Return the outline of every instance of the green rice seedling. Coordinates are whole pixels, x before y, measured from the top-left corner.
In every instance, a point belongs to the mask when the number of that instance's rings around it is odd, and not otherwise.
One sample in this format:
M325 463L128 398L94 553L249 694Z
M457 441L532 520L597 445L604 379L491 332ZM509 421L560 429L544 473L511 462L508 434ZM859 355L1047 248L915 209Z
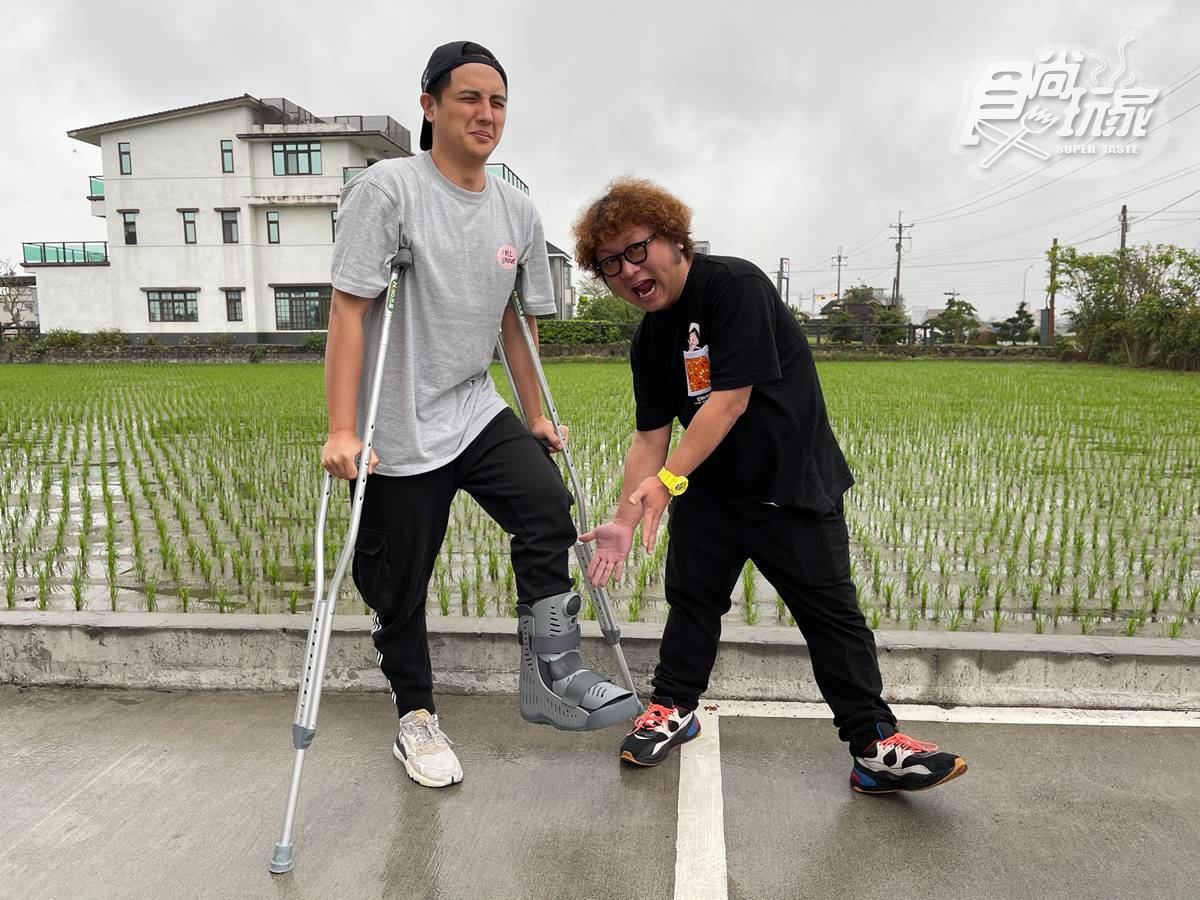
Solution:
M882 618L882 612L878 607L872 606L869 611L869 616L870 626L872 630L878 630L880 626Z
M1033 618L1035 633L1039 635L1044 634L1046 622L1046 617L1040 613L1036 613Z
M8 569L5 574L4 585L6 606L11 609L15 607L16 599L16 590L17 572L14 558L12 568Z
M743 607L743 618L746 625L753 625L757 624L759 616L758 606L756 602L744 598Z
M1056 595L1060 594L1062 589L1063 583L1065 579L1065 572L1061 560L1050 576L1050 584L1052 593Z
M85 577L83 572L81 563L77 562L76 566L73 573L71 582L73 603L76 610L81 611L84 607L85 603L84 596L84 587Z
M223 586L218 586L215 595L217 608L219 613L223 614L229 611L229 605L228 590ZM290 592L298 598L298 591Z
M190 592L188 586L184 585L180 585L177 590L181 606L181 610L185 613L189 611L189 600Z
M1110 590L1108 598L1108 605L1110 612L1116 613L1120 607L1121 589L1120 585L1113 585Z
M1149 593L1151 614L1157 617L1160 607L1167 597L1168 585L1164 584L1160 584L1150 588Z
M1053 606L1051 616L1051 620L1054 628L1057 629L1063 613L1062 603L1056 600Z
M157 589L156 582L152 579L145 581L144 588L144 592L146 603L146 608L148 612L155 612L158 608L156 599Z
M883 583L883 595L885 602L885 606L884 610L887 615L891 616L895 600L895 584L889 580Z
M440 613L443 616L448 616L451 598L451 591L448 583L443 581L438 584L437 589L437 596Z
M1006 617L1002 611L996 610L991 617L992 623L992 631L995 633L999 633L1002 631L1004 622Z
M919 624L920 618L918 610L914 608L908 611L907 624L909 630L917 630Z
M1097 622L1097 618L1089 613L1079 618L1079 622L1082 635L1088 635L1094 632Z
M487 613L488 596L481 591L475 596L475 615L478 617L485 617Z
M778 622L782 623L787 613L787 607L782 597L776 594L775 603L776 614Z
M627 621L632 622L638 621L640 615L642 603L641 597L636 590L629 598L627 602Z
M488 578L491 583L495 583L499 578L499 555L493 547L489 547L488 551L487 566Z
M590 596L585 600L582 612L584 620L591 621L596 621L596 612L594 603Z
M953 611L948 619L947 630L955 633L961 629L962 621L962 614L957 611Z
M1081 612L1081 601L1082 597L1080 588L1077 583L1073 583L1072 586L1070 599L1072 615L1076 617L1080 616Z
M1174 618L1165 623L1165 632L1166 636L1172 639L1180 638L1187 620L1182 613Z
M287 602L289 613L296 614L297 612L299 600L299 591L295 589L288 591L287 598ZM256 598L256 607L258 607L261 601L260 598Z
M1187 614L1191 615L1195 614L1198 601L1200 601L1200 583L1188 589L1184 598L1182 605Z
M1039 581L1031 585L1030 592L1031 610L1036 613L1039 608L1040 600L1043 590L1043 584Z

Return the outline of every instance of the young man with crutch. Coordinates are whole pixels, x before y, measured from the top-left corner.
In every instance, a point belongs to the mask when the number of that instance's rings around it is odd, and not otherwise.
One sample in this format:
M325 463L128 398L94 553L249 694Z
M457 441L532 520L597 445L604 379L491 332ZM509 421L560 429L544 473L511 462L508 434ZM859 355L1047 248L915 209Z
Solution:
M779 592L806 638L817 683L852 754L851 788L864 794L923 789L948 781L967 770L963 759L897 732L895 718L883 698L874 640L857 604L841 497L854 481L832 432L808 342L765 273L744 259L693 254L690 210L672 194L644 180L620 179L575 222L576 259L581 267L604 278L611 291L646 313L633 339L630 355L636 404L636 432L626 459L620 504L613 520L580 537L598 543L587 574L596 585L620 575L639 521L644 546L649 553L663 512L671 501L665 587L669 607L650 704L621 744L621 759L644 767L660 764L673 748L697 736L700 724L694 713L715 661L723 616L746 559L750 559ZM685 427L684 435L668 458L674 419Z
M531 653L521 655L521 711L524 718L574 730L600 728L632 717L639 711L635 695L583 666L577 620L581 600L569 581L567 554L577 537L561 475L541 443L561 450L562 438L542 411L533 347L526 344L509 299L516 287L536 338L536 316L555 310L545 241L538 213L525 195L486 173L485 164L504 132L508 77L497 59L478 43L457 42L436 48L421 79L423 120L419 156L377 162L343 188L331 279L334 288L326 352L326 384L329 430L321 465L344 480L357 477L368 391L362 372L374 370L383 307L376 300L389 282L388 262L399 242L413 252L395 306L370 459L352 572L355 583L374 613L373 638L401 723L393 751L414 782L440 788L462 780L463 772L436 716L425 617L426 593L455 492L465 489L510 535L518 598L518 628ZM506 339L508 360L522 408L530 414L527 429L500 398L487 372L498 332ZM574 715L558 720L552 712L566 706Z

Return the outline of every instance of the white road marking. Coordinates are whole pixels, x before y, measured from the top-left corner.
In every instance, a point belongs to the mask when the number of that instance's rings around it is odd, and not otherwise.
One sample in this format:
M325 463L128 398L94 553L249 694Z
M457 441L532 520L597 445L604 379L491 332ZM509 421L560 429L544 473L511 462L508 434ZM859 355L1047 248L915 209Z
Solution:
M894 704L891 708L900 722L910 721L1018 725L1075 725L1133 727L1200 727L1200 711L1115 710L1015 707L942 707L926 705ZM712 701L705 705L718 707L714 711L720 716L772 718L808 718L831 719L832 715L824 703L753 701Z
M719 715L702 709L696 710L702 728L700 736L681 747L674 897L680 900L726 900L728 895L719 730Z
M828 706L822 703L755 701L708 701L697 711L703 731L699 737L681 748L674 895L677 900L727 900L728 894L719 731L719 717L832 719ZM1113 710L1013 707L943 707L924 705L894 704L891 708L900 721L1022 725L1076 725L1122 727L1171 727L1200 728L1200 711Z

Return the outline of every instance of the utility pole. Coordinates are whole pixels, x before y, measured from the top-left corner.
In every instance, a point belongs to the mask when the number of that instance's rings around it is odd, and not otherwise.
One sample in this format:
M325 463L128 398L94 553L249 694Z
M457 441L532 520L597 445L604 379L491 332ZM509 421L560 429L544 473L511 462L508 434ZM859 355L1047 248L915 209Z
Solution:
M1119 299L1123 309L1126 301L1126 279L1125 274L1126 238L1129 228L1127 205L1123 204L1121 208L1120 219L1120 246L1118 262L1119 274Z
M896 226L888 226L896 230L896 241L895 246L897 259L896 262L896 270L894 278L892 296L892 307L899 305L900 289L900 276L902 247L905 229L911 229L911 224L906 225L902 223L902 214L898 211L898 220Z
M1057 282L1057 269L1058 239L1054 237L1050 251L1050 274L1048 304L1047 332L1047 346L1055 346L1055 305Z
M841 279L842 269L849 258L842 254L842 246L839 245L836 257L831 257L837 270L837 291L836 295L839 300L841 299Z

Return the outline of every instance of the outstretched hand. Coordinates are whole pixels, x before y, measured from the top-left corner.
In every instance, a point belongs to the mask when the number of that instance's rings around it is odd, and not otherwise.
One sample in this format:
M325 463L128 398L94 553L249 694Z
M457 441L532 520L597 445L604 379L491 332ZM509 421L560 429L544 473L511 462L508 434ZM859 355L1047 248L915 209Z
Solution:
M580 540L585 543L592 541L596 541L596 548L589 565L587 575L590 582L597 587L604 587L612 576L619 580L632 545L633 528L611 520L580 536Z

